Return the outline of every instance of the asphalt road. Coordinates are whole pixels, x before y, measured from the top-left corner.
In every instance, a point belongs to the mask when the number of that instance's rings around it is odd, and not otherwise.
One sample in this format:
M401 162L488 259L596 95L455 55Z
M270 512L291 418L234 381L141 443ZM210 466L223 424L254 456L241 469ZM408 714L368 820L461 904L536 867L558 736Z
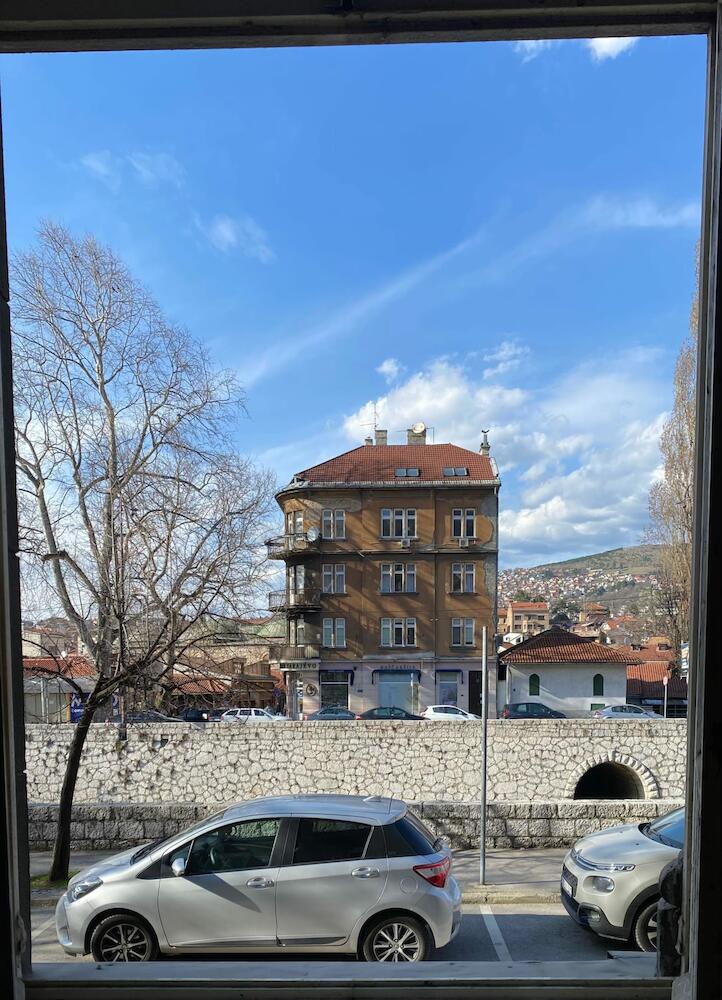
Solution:
M463 907L462 927L453 942L434 953L434 959L448 961L531 961L598 960L606 957L608 950L624 950L625 944L600 938L576 925L566 913L561 904L528 904L488 905L468 904ZM32 962L89 961L89 957L78 959L66 955L56 942L53 910L44 908L32 910ZM246 960L298 960L299 956L283 952L279 957L266 955L228 956L203 956L210 959L214 958ZM328 955L306 955L305 960L330 960ZM338 961L349 961L344 957L339 957ZM188 956L198 961L199 956Z

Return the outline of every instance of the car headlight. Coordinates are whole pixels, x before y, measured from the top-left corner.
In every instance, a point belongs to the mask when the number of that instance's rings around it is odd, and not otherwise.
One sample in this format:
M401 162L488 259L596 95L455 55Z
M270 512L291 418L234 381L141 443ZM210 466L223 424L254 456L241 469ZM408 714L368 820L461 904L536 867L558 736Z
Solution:
M96 876L88 876L88 877L74 884L68 890L68 896L71 901L76 901L91 892L102 884L102 879Z
M593 889L600 892L609 893L613 891L615 887L614 879L604 876L595 876L591 878L591 884Z

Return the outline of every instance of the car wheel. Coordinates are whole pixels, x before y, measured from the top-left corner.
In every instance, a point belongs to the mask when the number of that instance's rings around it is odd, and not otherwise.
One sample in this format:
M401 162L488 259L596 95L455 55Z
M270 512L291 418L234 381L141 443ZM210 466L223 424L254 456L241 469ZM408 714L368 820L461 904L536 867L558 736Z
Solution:
M633 940L640 950L647 952L653 952L657 950L657 899L643 906L635 920L632 933Z
M414 918L400 915L382 918L370 926L363 939L360 950L365 961L405 962L420 962L429 957L431 950L428 932L422 923Z
M129 914L113 914L100 921L93 931L90 942L90 949L93 959L97 962L116 962L123 961L138 962L155 960L159 949L155 936L148 926L139 918Z

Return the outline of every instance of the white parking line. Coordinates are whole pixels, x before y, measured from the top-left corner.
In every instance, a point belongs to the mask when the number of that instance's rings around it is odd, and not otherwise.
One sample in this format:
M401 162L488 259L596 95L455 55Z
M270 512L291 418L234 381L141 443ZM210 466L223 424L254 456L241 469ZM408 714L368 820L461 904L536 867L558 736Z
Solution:
M484 920L487 931L499 961L506 962L512 962L511 955L502 934L498 924L489 905L479 904L479 910Z
M51 927L55 927L55 917L54 915L39 926L32 929L32 937L39 937L47 930Z

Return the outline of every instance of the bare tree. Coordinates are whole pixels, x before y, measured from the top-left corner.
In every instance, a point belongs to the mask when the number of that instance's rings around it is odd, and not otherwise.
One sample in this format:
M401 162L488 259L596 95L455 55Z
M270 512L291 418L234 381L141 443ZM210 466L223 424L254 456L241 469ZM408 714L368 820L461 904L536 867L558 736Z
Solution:
M73 734L63 783L51 879L68 877L71 810L84 743L95 712L118 692L160 683L190 642L202 641L204 624L218 615L240 614L254 606L262 563L260 539L269 514L272 480L234 452L229 441L229 427L243 409L243 397L232 373L214 369L202 347L185 331L169 323L147 291L112 252L89 237L79 239L57 224L44 224L36 248L15 257L12 270L18 480L24 563L36 585L39 574L58 607L75 627L97 670L97 680Z
M688 335L680 350L675 367L673 408L662 432L660 445L664 466L664 476L651 487L649 497L650 526L646 540L660 545L659 568L653 597L658 623L669 635L679 664L681 644L688 639L689 627L693 524L694 520L694 461L696 406L696 378L698 335L698 292L692 305Z

